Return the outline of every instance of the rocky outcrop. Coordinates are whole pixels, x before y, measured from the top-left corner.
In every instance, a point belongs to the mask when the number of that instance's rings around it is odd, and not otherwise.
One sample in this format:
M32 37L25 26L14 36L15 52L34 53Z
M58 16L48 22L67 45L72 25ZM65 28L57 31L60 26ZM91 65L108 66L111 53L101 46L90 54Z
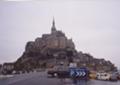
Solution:
M104 59L103 58L101 59L94 58L93 56L87 53L78 52L77 56L74 58L74 61L77 62L79 67L86 67L91 70L96 71L102 71L100 72L104 71L109 72L109 71L113 71L117 70L117 69L114 64L109 61L107 61Z
M72 40L73 39L68 39L62 31L56 30L55 23L53 20L53 24L51 29L51 33L49 34L43 34L42 37L39 37L34 40L36 41L30 41L26 44L24 53L23 54L15 63L15 70L31 70L37 68L51 67L58 64L62 62L66 65L68 65L69 62L77 62L77 63L79 67L83 67L83 66L87 67L91 70L102 70L109 71L116 70L116 67L109 61L107 61L103 59L97 59L90 55L85 53L79 52L76 51L75 46Z
M42 37L39 37L34 40L36 41L30 41L26 44L25 49L25 51L21 57L17 60L15 64L15 68L19 70L20 69L31 69L35 68L42 67L43 64L48 62L47 61L49 58L49 63L48 65L52 63L55 64L56 64L55 62L59 63L65 59L70 60L70 58L67 58L67 54L68 56L71 51L72 56L71 54L72 57L75 56L76 52L74 43L73 43L72 39L68 39L62 31L56 30L55 27L51 27L54 28L54 29L52 29L50 34L43 34ZM56 62L55 60L56 58ZM58 60L60 61L57 61Z

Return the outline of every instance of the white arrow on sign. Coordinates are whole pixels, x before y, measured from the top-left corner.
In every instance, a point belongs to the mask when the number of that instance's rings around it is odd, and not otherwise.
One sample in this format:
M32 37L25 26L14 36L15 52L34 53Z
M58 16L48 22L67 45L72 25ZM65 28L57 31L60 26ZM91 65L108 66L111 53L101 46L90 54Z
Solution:
M76 71L76 76L80 76L81 75L80 72Z
M85 74L87 73L83 72L83 76L87 75Z

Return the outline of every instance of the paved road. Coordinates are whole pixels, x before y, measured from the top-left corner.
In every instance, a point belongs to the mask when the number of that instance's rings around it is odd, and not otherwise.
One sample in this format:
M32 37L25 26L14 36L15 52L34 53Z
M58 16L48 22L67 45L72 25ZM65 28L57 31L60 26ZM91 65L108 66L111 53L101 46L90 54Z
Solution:
M26 74L16 75L12 78L4 79L0 80L0 85L59 85L59 83L61 83L59 79L53 78L55 79L51 78L47 78L47 74L44 72L41 72L37 73L32 73Z
M120 85L120 81L116 82L102 81L92 80L85 82L87 81L77 81L76 84L72 81L74 80L68 79L64 79L66 80L55 78L48 78L46 72L40 72L38 73L32 73L26 74L16 75L12 78L4 79L0 80L0 85Z

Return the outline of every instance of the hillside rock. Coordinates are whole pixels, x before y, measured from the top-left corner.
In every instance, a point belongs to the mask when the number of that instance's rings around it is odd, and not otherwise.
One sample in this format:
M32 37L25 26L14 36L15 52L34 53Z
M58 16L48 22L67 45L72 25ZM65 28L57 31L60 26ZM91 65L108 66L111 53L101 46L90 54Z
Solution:
M100 72L104 71L109 72L109 71L113 71L117 70L117 69L114 64L109 61L107 61L104 59L103 58L99 59L95 58L91 55L88 53L77 52L79 53L77 55L74 59L74 61L77 62L79 67L88 67L88 69L95 71L102 71Z
M51 67L58 64L62 62L66 65L70 64L68 63L71 62L77 62L79 67L83 67L84 66L89 68L87 69L94 70L100 70L109 71L116 70L116 67L109 61L107 61L103 59L97 59L90 55L90 54L79 52L77 52L76 48L75 50L75 46L72 40L73 39L68 39L62 31L56 30L55 23L53 20L53 24L51 29L51 33L49 34L43 34L42 37L39 37L34 40L36 41L31 41L27 42L26 47L25 45L25 50L23 54L15 63L15 70L32 70L36 68L44 68Z

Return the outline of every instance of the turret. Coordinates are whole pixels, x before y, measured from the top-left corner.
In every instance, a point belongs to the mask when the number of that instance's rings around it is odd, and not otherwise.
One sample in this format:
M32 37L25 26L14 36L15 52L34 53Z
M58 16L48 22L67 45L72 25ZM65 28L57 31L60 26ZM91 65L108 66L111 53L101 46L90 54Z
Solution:
M54 34L56 32L55 21L53 17L53 21L51 29L51 33Z

